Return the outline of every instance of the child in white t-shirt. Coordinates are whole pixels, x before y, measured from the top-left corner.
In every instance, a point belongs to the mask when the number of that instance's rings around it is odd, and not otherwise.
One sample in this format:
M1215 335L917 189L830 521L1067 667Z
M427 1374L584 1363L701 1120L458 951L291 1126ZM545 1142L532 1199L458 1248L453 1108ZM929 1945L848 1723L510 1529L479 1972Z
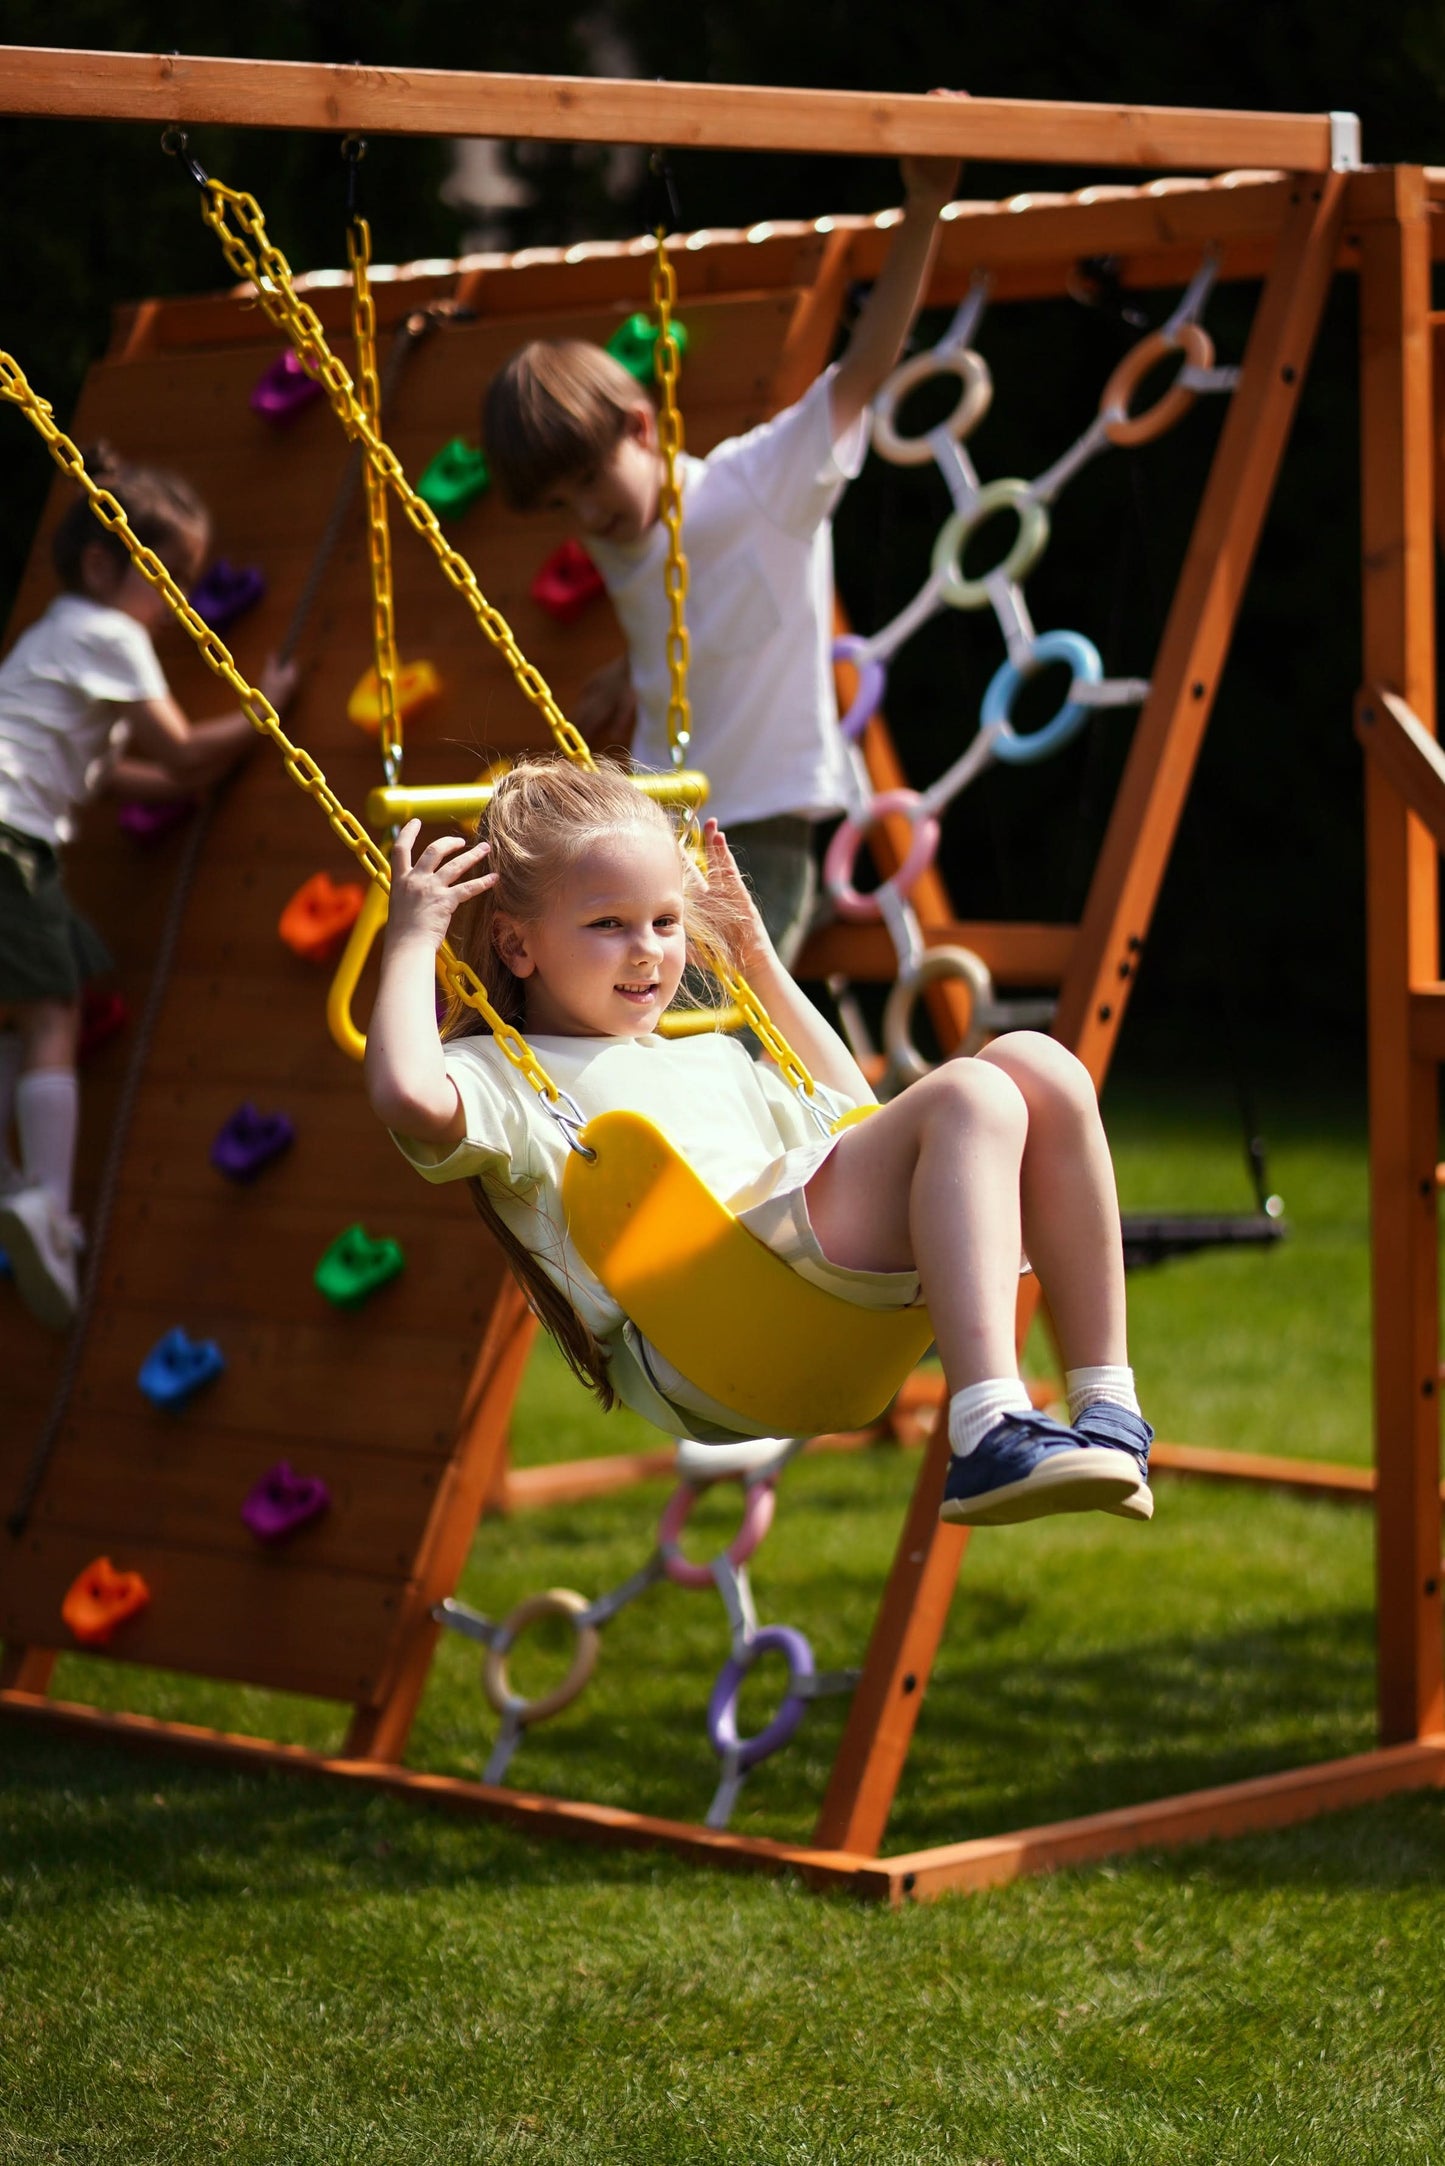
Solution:
M811 828L847 803L831 657L833 618L832 513L843 488L859 471L866 449L865 412L894 365L926 284L940 213L958 181L956 160L911 158L902 163L907 199L886 260L841 359L793 406L700 459L683 455L679 475L689 579L687 602L691 736L687 760L710 778L709 809L725 827L779 952L790 962L808 927L814 891ZM561 509L570 516L605 579L629 652L589 681L573 719L595 748L629 745L638 766L668 768L667 535L658 512L662 465L654 406L641 386L603 349L580 340L542 340L515 354L487 389L482 429L492 470L506 498L520 510Z
M873 1101L846 1048L785 973L715 821L707 822L708 879L696 872L666 814L613 767L590 773L556 761L523 763L498 784L476 844L444 837L411 859L419 823L404 828L393 851L390 913L365 1063L371 1105L427 1180L466 1179L549 1331L606 1405L620 1397L669 1432L721 1444L754 1434L745 1418L709 1397L644 1339L571 1242L560 1190L570 1145L562 1127L468 1008L456 1007L443 1046L433 1008L436 951L455 914L457 948L584 1118L627 1106L649 1117L748 1231L804 1277L860 1308L927 1304L949 1389L952 1459L941 1515L952 1523L997 1523L1092 1507L1149 1518L1148 1442L1127 1361L1122 1250L1112 1168L1092 1084L1084 1068L1055 1041L1023 1032L1000 1038L975 1059L950 1061L859 1124L821 1135L777 1070L720 1035L667 1041L655 1031L691 960L720 955L741 968L836 1110ZM1074 1428L1035 1413L1018 1374L1014 1331L1018 1262L1024 1241L1047 1297L1065 1361Z
M64 590L0 663L0 1245L8 1253L23 1300L43 1322L64 1329L76 1310L79 1227L70 1210L79 1107L76 1067L81 992L86 980L110 967L104 944L65 896L59 853L74 837L74 811L107 784L137 798L172 799L215 782L245 753L255 734L241 711L192 725L171 696L150 636L167 614L164 600L134 569L122 543L97 524L84 500L70 507L54 533L53 556ZM209 540L209 516L192 490L174 476L121 462L103 446L86 460L90 471L119 500L138 538L163 556L184 585L198 574ZM280 708L294 689L295 667L269 662L260 684ZM18 1136L19 1164L8 1149L12 1119Z

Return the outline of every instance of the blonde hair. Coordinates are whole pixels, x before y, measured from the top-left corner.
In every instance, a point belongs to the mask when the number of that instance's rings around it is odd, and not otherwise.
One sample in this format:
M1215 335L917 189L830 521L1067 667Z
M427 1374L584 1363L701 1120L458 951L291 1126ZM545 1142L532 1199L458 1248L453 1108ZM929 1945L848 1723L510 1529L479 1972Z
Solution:
M630 415L648 402L644 389L604 348L580 339L535 340L515 353L489 385L484 401L481 431L490 467L505 499L515 510L532 511L550 488L583 474L608 456L622 438Z
M689 982L679 998L697 1006L715 998L719 973L738 967L748 924L745 908L710 884L693 860L668 812L638 789L622 768L609 762L592 772L557 758L521 761L498 782L477 834L491 844L486 868L496 875L496 885L458 910L449 934L454 948L482 980L492 1004L507 1023L525 1024L524 987L508 967L496 942L499 917L533 925L543 918L573 869L599 841L629 830L664 832L676 845L682 879ZM481 1179L468 1181L476 1207L508 1258L534 1312L573 1369L608 1410L616 1403L604 1351L579 1314L527 1247L504 1222ZM453 996L441 1025L444 1040L481 1033L488 1027L478 1012Z

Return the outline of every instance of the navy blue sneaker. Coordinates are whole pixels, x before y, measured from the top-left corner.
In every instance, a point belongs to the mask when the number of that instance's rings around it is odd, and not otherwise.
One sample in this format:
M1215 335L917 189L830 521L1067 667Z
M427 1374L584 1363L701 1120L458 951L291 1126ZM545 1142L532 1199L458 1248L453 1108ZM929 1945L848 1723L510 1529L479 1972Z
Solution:
M1132 1454L1089 1444L1080 1434L1042 1413L1020 1413L1003 1416L968 1455L952 1455L939 1519L949 1524L994 1525L1023 1522L1046 1515L1095 1509L1116 1510L1140 1487L1138 1468Z
M1149 1448L1155 1433L1142 1416L1117 1404L1106 1401L1096 1401L1082 1412L1073 1426L1077 1434L1086 1437L1093 1443L1127 1453L1137 1468L1140 1479L1138 1489L1120 1502L1105 1508L1119 1515L1145 1520L1153 1517L1154 1502L1148 1479Z

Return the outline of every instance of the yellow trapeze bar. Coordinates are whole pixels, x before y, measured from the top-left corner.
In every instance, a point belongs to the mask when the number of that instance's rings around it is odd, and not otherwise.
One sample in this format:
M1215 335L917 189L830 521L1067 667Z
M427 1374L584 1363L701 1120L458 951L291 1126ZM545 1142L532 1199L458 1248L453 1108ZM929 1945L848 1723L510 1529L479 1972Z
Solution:
M376 787L369 793L366 803L366 822L375 829L391 828L416 817L428 822L454 821L475 822L490 803L493 785L487 781L460 785ZM636 775L632 778L638 788L655 801L696 811L707 800L708 780L700 771L681 770L675 773Z

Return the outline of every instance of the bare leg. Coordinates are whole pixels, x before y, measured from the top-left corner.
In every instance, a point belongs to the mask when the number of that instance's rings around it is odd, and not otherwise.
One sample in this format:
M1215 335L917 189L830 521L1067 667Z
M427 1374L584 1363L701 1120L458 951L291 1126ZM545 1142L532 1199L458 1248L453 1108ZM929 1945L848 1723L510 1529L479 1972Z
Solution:
M1024 1247L1047 1296L1066 1369L1099 1364L1127 1365L1126 1295L1115 1177L1093 1083L1083 1065L1058 1042L1036 1033L1016 1032L992 1042L977 1058L1007 1073L1020 1092L1028 1109L1028 1139L1020 1175Z
M1022 1091L1000 1066L971 1060L945 1064L859 1126L846 1130L806 1188L809 1212L820 1246L831 1260L853 1269L918 1269L951 1394L984 1379L1016 1377L1015 1308L1021 1242L1020 1181L1028 1134L1028 1111Z

